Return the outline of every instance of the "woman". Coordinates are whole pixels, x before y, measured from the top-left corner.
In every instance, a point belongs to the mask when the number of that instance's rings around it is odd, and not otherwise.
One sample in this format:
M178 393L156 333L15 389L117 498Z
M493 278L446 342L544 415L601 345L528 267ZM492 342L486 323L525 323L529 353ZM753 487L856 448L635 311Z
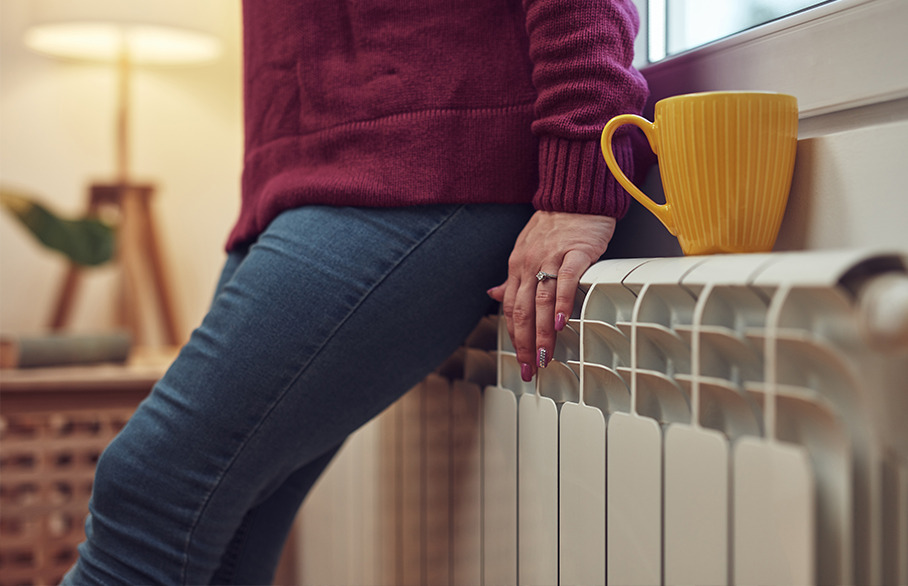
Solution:
M246 149L241 213L227 243L228 259L209 313L173 365L99 461L85 544L65 583L268 584L297 507L345 438L419 381L457 347L494 300L500 300L526 381L552 356L555 332L565 326L580 275L603 254L628 200L606 171L598 151L598 134L610 116L642 109L647 88L631 64L638 18L630 0L246 0L244 7ZM614 147L625 169L633 168L627 139Z

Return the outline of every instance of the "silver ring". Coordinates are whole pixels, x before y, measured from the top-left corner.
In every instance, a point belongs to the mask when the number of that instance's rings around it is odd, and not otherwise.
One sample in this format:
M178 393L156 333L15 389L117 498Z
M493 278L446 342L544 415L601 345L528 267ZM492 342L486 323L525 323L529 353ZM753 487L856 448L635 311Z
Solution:
M536 277L539 282L543 282L549 279L557 279L557 275L545 272L540 270L536 275Z

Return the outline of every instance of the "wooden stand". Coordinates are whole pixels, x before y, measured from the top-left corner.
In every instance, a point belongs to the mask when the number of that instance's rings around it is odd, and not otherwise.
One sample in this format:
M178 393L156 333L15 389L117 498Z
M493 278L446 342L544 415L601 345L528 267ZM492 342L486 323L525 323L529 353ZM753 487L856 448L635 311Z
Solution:
M147 343L148 332L142 320L141 303L141 293L146 284L150 287L157 307L165 345L178 346L181 342L165 265L161 252L150 205L150 201L155 189L152 184L114 183L92 185L89 194L89 214L97 216L108 210L114 211L119 218L117 231L117 261L123 274L123 288L117 323L132 332L136 343L140 344ZM76 265L70 265L60 291L50 326L56 331L65 327L71 316L75 292L81 280L81 268Z

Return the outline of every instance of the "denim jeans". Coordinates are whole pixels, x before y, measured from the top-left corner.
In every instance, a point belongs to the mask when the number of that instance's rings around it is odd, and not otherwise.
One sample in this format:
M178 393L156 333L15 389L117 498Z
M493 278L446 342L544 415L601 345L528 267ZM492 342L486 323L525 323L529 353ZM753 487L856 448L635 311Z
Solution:
M209 313L161 380L99 460L81 557L65 579L64 584L268 584L298 506L347 436L382 411L445 359L492 306L485 290L505 280L508 254L532 210L525 206L460 205L386 209L306 207L282 213L248 250L230 254Z

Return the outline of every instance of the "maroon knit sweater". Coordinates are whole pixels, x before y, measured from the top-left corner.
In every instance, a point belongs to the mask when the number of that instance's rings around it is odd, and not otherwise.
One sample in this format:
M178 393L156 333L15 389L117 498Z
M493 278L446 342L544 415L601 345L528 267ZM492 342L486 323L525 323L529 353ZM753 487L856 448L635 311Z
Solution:
M638 17L630 0L264 0L244 0L245 85L245 162L240 215L227 244L229 250L251 242L282 210L307 204L393 206L444 203L533 203L537 209L623 216L628 198L606 170L597 141L606 120L620 113L640 113L647 94L644 79L631 67ZM615 142L617 159L630 174L633 165L628 141Z

